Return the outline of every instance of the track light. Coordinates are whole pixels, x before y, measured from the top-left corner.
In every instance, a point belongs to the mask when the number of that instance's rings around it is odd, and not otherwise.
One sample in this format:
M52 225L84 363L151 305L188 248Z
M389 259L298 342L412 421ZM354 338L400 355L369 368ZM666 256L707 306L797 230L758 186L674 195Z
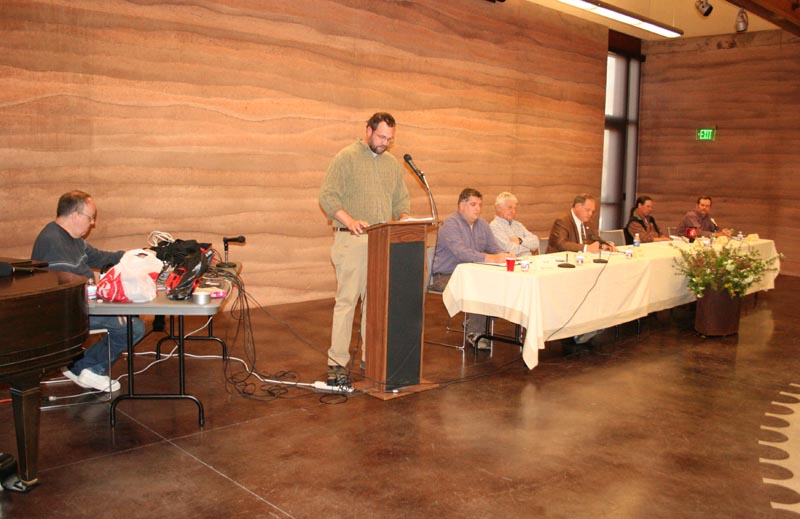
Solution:
M739 10L736 18L735 27L737 32L743 32L747 31L749 25L749 21L748 16L744 8Z
M673 38L681 36L683 31L625 10L598 0L560 0L561 2L616 21L633 26L640 29L666 37Z
M696 8L702 15L706 17L710 15L713 9L713 5L709 4L707 0L697 0L695 3Z

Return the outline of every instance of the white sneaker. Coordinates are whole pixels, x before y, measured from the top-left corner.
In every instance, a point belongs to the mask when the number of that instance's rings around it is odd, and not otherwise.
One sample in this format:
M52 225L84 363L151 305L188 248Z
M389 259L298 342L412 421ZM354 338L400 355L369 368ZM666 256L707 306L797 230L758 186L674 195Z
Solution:
M70 369L66 367L62 369L62 373L66 378L74 383L79 386L84 388L88 388L90 386L85 385L79 381L79 376L74 374Z
M481 335L475 332L468 334L467 340L470 345L478 350L491 350L491 345L489 339L484 337L477 341L477 346L475 340Z
M110 380L108 376L100 375L95 373L87 368L82 371L78 378L78 384L88 388L92 388L100 391L109 392L109 384L110 386L110 392L115 392L120 389L120 385L118 381L114 380Z
M599 330L595 331L591 331L574 337L575 344L584 344L588 342L599 333Z

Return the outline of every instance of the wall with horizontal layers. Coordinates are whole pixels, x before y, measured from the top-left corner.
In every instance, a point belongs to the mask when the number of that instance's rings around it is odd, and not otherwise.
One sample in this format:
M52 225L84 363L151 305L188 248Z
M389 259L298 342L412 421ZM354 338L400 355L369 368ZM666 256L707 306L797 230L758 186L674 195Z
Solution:
M800 215L800 132L798 126L800 105L800 39L782 30L672 41L645 42L643 50L647 57L643 66L639 160L639 194L649 194L655 198L655 214L662 225L676 225L685 212L694 208L698 196L706 194L713 197L712 213L720 225L774 239L779 252L783 253L782 273L800 276L800 236L796 230ZM704 142L695 140L695 129L715 126L717 130L716 142Z
M57 196L73 188L89 191L98 203L99 216L89 241L103 250L143 247L151 230L165 231L177 238L212 242L221 251L223 236L246 235L247 245L230 247L230 260L243 262L246 286L259 304L266 305L331 297L336 284L330 260L331 231L316 198L326 168L335 152L364 134L364 121L375 111L390 111L399 121L394 156L410 153L426 173L442 216L454 210L458 191L469 185L485 194L484 216L491 219L493 198L502 190L513 190L522 201L519 217L533 230L546 236L553 219L568 208L575 193L598 192L600 186L607 37L605 28L519 0L496 4L479 0L224 0L203 0L161 3L114 0L4 0L0 15L0 221L0 256L28 257L37 232L54 217ZM427 194L409 170L406 179L416 217L430 214Z

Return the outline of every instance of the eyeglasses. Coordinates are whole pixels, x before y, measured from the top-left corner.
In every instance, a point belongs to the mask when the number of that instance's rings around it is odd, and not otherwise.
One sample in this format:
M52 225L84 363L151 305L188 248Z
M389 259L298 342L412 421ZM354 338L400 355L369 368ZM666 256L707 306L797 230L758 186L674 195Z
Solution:
M78 213L88 218L90 222L94 222L96 220L96 216L94 215L89 215L79 211Z

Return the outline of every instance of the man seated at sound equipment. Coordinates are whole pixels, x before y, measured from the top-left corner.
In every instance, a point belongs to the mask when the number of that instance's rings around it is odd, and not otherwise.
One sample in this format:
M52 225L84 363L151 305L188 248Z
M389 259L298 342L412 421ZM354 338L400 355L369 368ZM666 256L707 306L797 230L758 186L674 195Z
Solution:
M597 253L601 250L616 251L615 244L601 240L596 229L592 227L590 221L595 211L596 206L594 198L588 194L580 194L574 198L572 208L569 213L555 220L549 235L547 253L568 252L588 252ZM562 341L564 354L571 354L576 351L576 346L586 344L603 330L595 330L576 336L571 339Z
M48 262L48 269L69 272L94 279L94 270L118 263L125 251L108 252L95 249L84 240L96 223L97 207L89 194L81 191L72 191L62 195L58 202L56 219L45 226L36 238L31 255L31 259ZM84 350L83 356L62 370L65 376L81 387L114 392L120 389L119 382L110 380L107 347L103 339ZM89 316L89 329L108 329L111 352L111 362L115 361L127 347L128 341L126 319L116 316ZM138 318L133 318L134 344L143 339L145 328L143 322Z
M726 236L730 238L731 234L730 229L720 229L717 224L714 218L710 216L712 201L711 196L702 196L697 199L697 204L695 209L686 213L680 223L677 232L679 236L686 236L687 228L692 228L696 229L696 237Z
M501 192L497 197L495 203L496 217L491 221L490 226L497 242L502 248L514 253L519 257L539 254L539 238L528 230L522 223L515 219L518 203L516 196L509 192Z
M457 265L461 263L477 262L504 263L507 257L515 257L515 254L504 250L496 241L489 224L480 217L482 206L482 194L473 188L465 188L460 194L458 200L458 210L446 218L439 230L432 268L431 289L443 291ZM467 314L467 339L472 346L476 346L475 339L486 330L486 316L475 314ZM488 349L489 345L487 339L483 339L477 345L478 349Z

